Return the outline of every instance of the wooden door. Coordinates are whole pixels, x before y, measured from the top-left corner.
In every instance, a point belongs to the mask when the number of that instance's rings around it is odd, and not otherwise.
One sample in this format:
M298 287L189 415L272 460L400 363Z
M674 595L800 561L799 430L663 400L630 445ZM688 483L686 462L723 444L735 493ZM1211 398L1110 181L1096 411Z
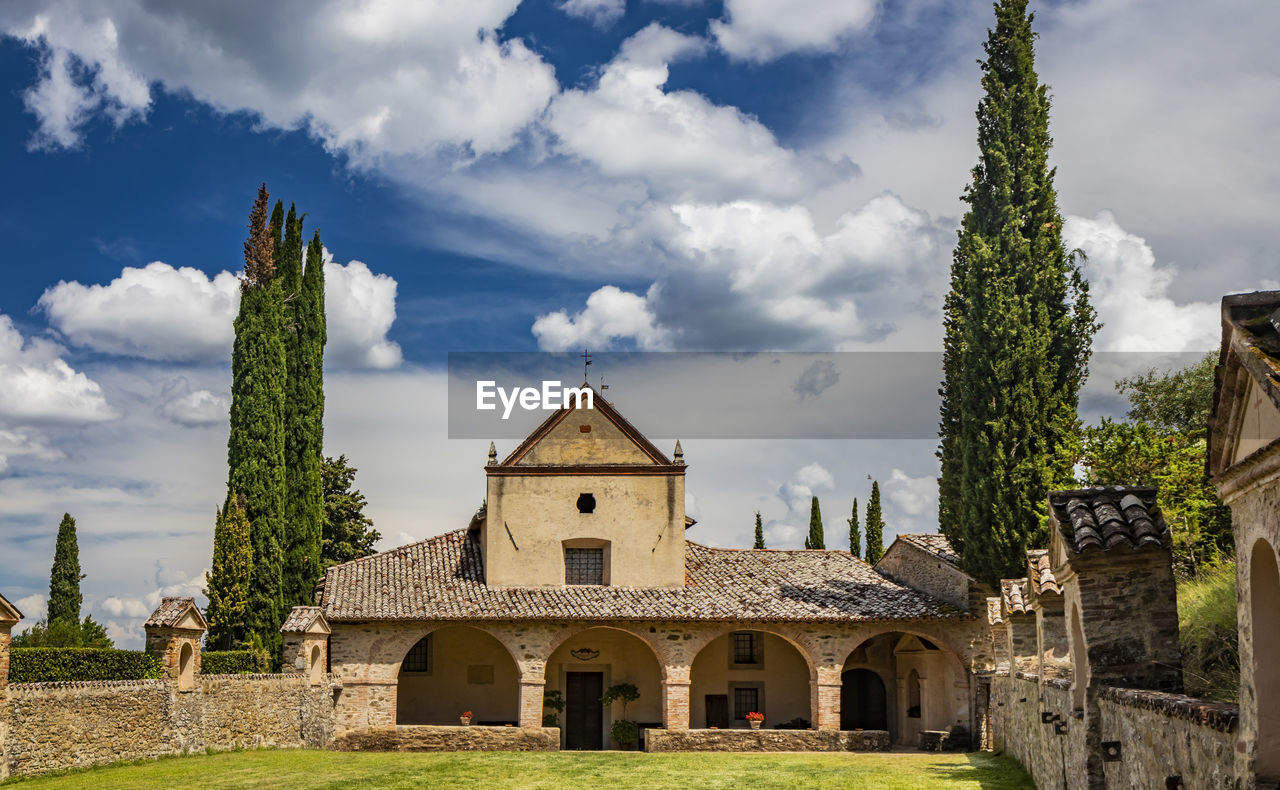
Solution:
M843 673L841 695L841 729L846 730L860 729L881 730L887 729L887 710L885 686L877 673L868 669L860 668Z
M717 727L723 729L727 729L732 725L729 714L728 695L705 695L706 724L707 728Z
M599 750L603 748L603 707L600 700L603 694L603 674L599 672L566 672L565 748L571 750Z

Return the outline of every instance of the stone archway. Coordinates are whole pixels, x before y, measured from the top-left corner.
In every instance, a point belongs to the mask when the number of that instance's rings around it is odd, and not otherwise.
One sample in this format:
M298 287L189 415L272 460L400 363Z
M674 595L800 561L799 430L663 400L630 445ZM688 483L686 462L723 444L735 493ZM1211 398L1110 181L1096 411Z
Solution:
M497 638L483 630L469 626L452 625L438 628L422 636L402 657L397 677L396 724L458 725L461 713L472 711L473 723L483 725L519 725L520 672L510 652Z
M568 750L591 750L623 747L611 739L612 723L623 719L635 722L641 738L645 729L662 727L662 668L656 653L649 643L631 632L610 627L596 626L573 633L559 643L547 657L545 672L545 694L554 695L558 692L565 709L555 714L561 731L561 747ZM639 698L626 704L615 703L607 709L599 702L600 696L611 686L626 683L635 685ZM633 749L641 744L637 742L626 746ZM555 713L547 708L547 715Z
M965 730L966 738L969 725L969 676L958 656L950 648L919 633L889 630L867 637L850 652L843 665L842 683L867 676L853 674L859 671L872 673L882 681L885 690L883 718L877 709L879 698L856 694L842 687L841 728L868 728L864 724L873 718L883 722L893 742L910 746L917 745L919 732L926 730Z
M1255 772L1258 779L1280 780L1280 662L1276 661L1280 653L1280 570L1277 565L1275 550L1265 539L1259 539L1253 546L1250 560L1249 597L1252 642L1251 659L1256 717L1256 729L1254 741Z
M694 728L748 728L745 714L753 711L764 714L764 728L813 726L817 715L812 706L811 685L813 670L808 659L797 646L783 637L771 632L743 629L722 634L709 641L696 654L690 668L690 726Z

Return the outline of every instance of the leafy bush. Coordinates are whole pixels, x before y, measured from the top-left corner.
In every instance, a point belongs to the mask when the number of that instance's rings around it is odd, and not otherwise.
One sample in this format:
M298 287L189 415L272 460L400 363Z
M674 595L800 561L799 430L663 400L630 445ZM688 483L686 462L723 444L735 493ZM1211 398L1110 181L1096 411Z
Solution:
M620 745L626 747L638 741L639 735L638 724L634 721L624 719L620 719L613 722L610 731L611 736L614 741Z
M152 679L161 677L161 663L159 658L144 652L96 648L15 648L11 650L10 683Z
M56 619L52 622L42 619L24 632L14 636L10 647L20 648L111 648L115 645L106 632L105 628L90 616L86 616L82 621Z
M1183 674L1186 693L1191 696L1227 701L1237 701L1239 688L1239 654L1237 624L1236 567L1234 560L1204 567L1196 577L1180 582L1177 589L1180 643L1183 657Z
M201 658L201 672L206 675L270 673L271 669L270 656L264 651L247 649L243 650L215 651L204 651Z

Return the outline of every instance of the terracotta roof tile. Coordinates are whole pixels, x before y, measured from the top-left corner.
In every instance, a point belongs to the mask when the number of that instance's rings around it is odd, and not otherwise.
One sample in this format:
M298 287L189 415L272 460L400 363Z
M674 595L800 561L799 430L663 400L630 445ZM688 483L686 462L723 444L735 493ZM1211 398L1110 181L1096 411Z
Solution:
M326 572L321 609L328 621L397 620L523 620L527 619L658 620L880 621L970 617L964 611L886 579L861 560L841 551L785 551L720 549L689 542L686 549L686 585L681 588L649 588L609 586L495 587L486 586L477 532L461 530L333 567Z
M307 631L321 614L320 606L296 606L289 612L281 629L282 633L299 633Z
M1054 575L1048 550L1028 550L1027 554L1028 562L1028 578L1032 590L1037 595L1042 595L1048 592L1061 594L1062 590Z
M1165 545L1169 539L1169 529L1156 504L1156 489L1151 487L1124 487L1117 486L1050 492L1049 499L1053 518L1069 552L1075 554L1098 550L1109 550L1121 545L1133 548Z
M1024 614L1030 611L1026 605L1028 578L1001 580L1001 591L1005 609L1012 614Z
M1001 598L997 597L989 597L986 599L987 607L987 616L989 625L998 625L1003 623L1003 619L1001 605Z
M144 624L144 627L173 627L177 625L189 609L195 608L199 615L199 610L195 606L193 597L164 597L161 603Z
M935 533L910 533L898 535L898 538L910 543L935 556L957 566L959 565L960 558L943 535Z

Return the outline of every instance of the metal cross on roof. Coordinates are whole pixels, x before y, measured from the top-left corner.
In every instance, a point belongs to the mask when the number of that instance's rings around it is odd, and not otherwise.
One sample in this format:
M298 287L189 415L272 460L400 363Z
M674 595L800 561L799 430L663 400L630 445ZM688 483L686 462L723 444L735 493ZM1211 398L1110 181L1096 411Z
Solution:
M584 382L588 381L588 367L592 364L590 351L585 350L581 356L584 361Z

